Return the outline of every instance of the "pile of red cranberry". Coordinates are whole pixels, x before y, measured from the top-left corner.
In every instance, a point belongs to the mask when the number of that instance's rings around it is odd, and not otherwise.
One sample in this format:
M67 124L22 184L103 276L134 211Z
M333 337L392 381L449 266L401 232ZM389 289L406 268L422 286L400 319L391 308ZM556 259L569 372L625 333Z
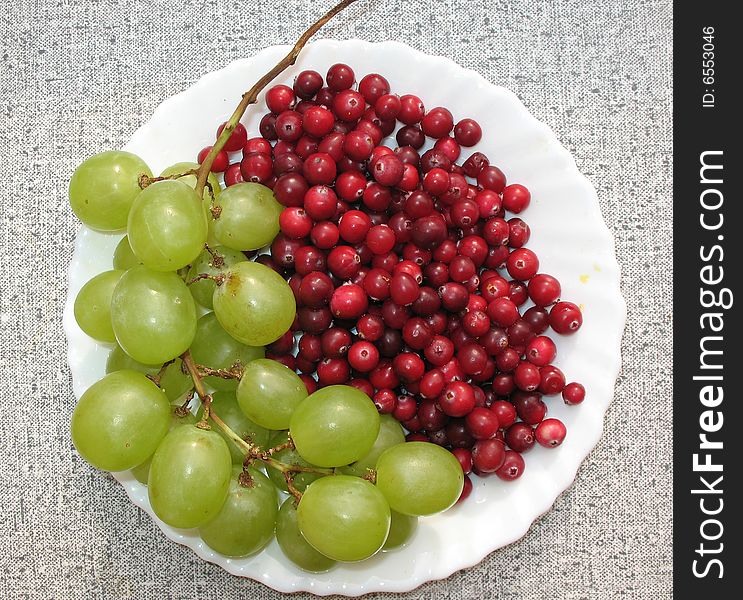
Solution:
M574 304L560 300L561 286L555 277L540 273L537 255L525 247L531 233L527 224L517 216L506 220L506 213L520 214L530 203L530 192L521 184L506 185L506 175L478 151L459 164L461 148L475 146L483 136L479 124L470 118L455 122L450 111L440 106L427 111L416 95L394 96L386 79L377 73L365 76L354 90L355 76L349 65L337 64L330 67L325 80L316 71L302 71L291 87L277 84L266 92L267 113L260 122L261 137L250 138L242 125L233 133L225 150L242 151L242 161L230 165L227 151L219 154L213 170L223 172L226 185L250 180L270 187L283 207L278 234L269 253L255 258L286 277L298 302L294 329L270 346L268 356L300 372L310 392L325 385L350 384L370 395L381 413L392 414L409 431L408 440L426 440L452 449L466 473L495 474L508 481L520 477L525 466L521 455L537 442L546 447L558 446L567 434L563 422L545 418L548 410L542 396L561 394L566 404L582 403L586 391L580 383L568 383L560 369L552 365L557 349L545 330L572 335L582 324L581 310ZM380 144L398 127L396 150ZM436 140L432 148L420 153L428 137ZM467 477L462 499L471 493L472 483Z

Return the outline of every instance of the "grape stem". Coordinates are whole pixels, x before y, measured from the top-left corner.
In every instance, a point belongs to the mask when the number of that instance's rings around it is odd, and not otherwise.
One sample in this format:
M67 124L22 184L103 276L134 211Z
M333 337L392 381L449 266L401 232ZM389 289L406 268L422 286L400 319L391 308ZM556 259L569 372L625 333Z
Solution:
M205 273L200 273L185 283L188 285L191 285L199 281L207 279L214 281L216 285L221 285L224 281L224 275L213 275Z
M163 364L160 369L158 373L154 375L147 375L148 378L159 387L163 376L164 376L165 372L169 366L173 363L175 359L171 359Z
M209 376L216 377L223 379L235 379L239 380L242 376L242 371L234 367L231 369L215 369L201 365L196 365L199 372L200 376L205 377Z
M207 244L205 244L205 248L212 258L212 262L211 263L214 268L220 268L224 266L225 262L224 256L221 255Z
M198 365L193 360L189 350L180 356L193 381L195 390L204 405L204 412L201 420L196 426L202 429L210 429L208 422L210 418L238 448L246 457L246 461L259 460L268 466L275 468L282 473L287 480L295 473L302 472L315 473L323 475L334 475L335 471L329 468L309 467L284 463L273 458L272 454L287 448L293 448L294 444L290 436L286 442L268 450L264 451L241 437L222 420L211 407L212 397L206 391ZM297 495L293 494L297 499L301 498L301 493L294 489Z
M219 153L223 148L249 106L257 101L258 94L281 73L296 62L298 55L312 36L337 14L357 0L342 0L307 29L299 38L289 53L268 72L255 83L252 88L243 94L240 102L198 170L197 175L197 183L195 189L198 196L202 194L213 163Z
M165 176L151 177L144 173L140 175L138 182L140 189L144 189L154 183L169 180L174 180L189 176L198 175L199 169L190 169L190 170L180 173ZM214 200L214 191L211 183L207 180L202 188L202 193L204 187L206 187L212 200Z

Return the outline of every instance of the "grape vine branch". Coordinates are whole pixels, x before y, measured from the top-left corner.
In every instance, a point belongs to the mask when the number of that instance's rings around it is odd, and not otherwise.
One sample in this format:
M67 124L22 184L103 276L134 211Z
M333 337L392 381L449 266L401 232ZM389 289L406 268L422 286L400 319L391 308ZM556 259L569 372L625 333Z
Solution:
M295 63L299 54L311 37L323 26L336 15L357 0L342 0L308 28L300 37L288 54L267 73L256 82L251 89L244 93L239 104L227 122L220 135L201 165L197 173L197 182L195 190L199 197L203 193L213 162L226 143L242 117L249 106L257 101L258 94L280 74Z

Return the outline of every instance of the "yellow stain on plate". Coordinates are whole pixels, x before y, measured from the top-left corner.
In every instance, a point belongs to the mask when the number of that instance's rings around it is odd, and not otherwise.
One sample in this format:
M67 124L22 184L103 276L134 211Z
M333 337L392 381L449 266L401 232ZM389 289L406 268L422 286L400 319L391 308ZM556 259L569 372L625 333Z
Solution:
M593 266L594 271L599 272L601 272L601 267L596 263L594 263Z
M583 312L585 311L585 304L581 303L578 305L582 313Z
M583 274L579 276L580 281L584 284L588 283L590 276L587 274Z

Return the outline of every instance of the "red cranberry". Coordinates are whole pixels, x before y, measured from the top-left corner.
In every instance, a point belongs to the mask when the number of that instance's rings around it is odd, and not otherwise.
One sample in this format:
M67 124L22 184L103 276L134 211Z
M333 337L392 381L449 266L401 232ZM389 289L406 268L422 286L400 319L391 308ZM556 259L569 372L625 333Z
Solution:
M382 316L368 314L361 317L357 322L357 331L360 338L373 342L381 338L384 332L384 324Z
M428 361L433 365L439 367L443 366L451 360L454 354L454 344L447 338L440 335L435 335L430 343L425 349L424 353Z
M437 398L442 393L446 383L444 379L443 374L439 369L434 368L424 374L420 381L419 392L422 397L429 399Z
M372 261L372 266L375 268L379 268L384 270L391 274L399 259L399 257L393 252L382 255L375 255Z
M495 357L497 368L504 373L511 373L518 365L520 361L520 353L510 347L505 349Z
M541 379L540 373L538 367L529 362L523 361L515 368L513 375L515 384L519 389L527 392L531 392L537 389L540 383Z
M351 366L357 371L366 373L372 370L379 362L380 357L378 349L370 341L358 341L351 346L348 352L348 360Z
M338 225L339 232L342 239L351 244L357 244L364 241L371 227L371 222L369 216L364 212L357 210L352 210L345 213L341 218Z
M547 407L541 398L541 394L535 393L519 392L515 392L512 397L515 406L520 419L529 425L535 425L543 420L547 412Z
M304 276L299 286L299 298L304 306L315 308L319 308L328 304L332 295L334 288L332 281L329 276L321 272L312 272Z
M492 473L497 471L503 464L505 460L505 445L501 440L495 439L483 439L476 442L472 450L473 467L477 471L483 473Z
M438 291L442 301L443 307L451 312L458 312L464 309L467 305L469 298L469 293L466 287L459 283L453 282L449 282L440 287Z
M308 333L304 333L298 343L298 357L313 363L322 359L322 348L319 336Z
M425 372L425 365L422 359L416 354L409 352L404 352L393 358L393 367L396 373L403 382L412 382L419 381Z
M473 485L471 479L465 474L464 481L462 491L457 501L457 504L462 502L466 500L471 494L473 489Z
M226 151L223 148L217 155L212 163L211 170L213 172L223 172L229 167L229 157ZM202 165L213 146L207 146L199 152L197 160Z
M452 138L447 136L438 139L434 145L434 148L443 152L449 159L453 163L459 158L461 151L460 145Z
M366 104L364 98L359 92L349 89L344 89L337 93L333 99L332 106L333 111L338 118L347 122L355 122L361 118L366 108Z
M397 398L393 390L387 389L380 389L373 395L372 399L379 413L384 414L389 414L394 412L397 406ZM350 354L349 356L349 362L350 360Z
M307 214L303 208L299 207L288 207L283 210L279 217L279 223L281 231L288 237L294 239L301 239L308 236L312 228L313 223L311 218Z
M537 273L539 265L539 260L534 252L526 248L521 248L513 250L508 258L506 265L509 273L515 280L525 281L531 279Z
M440 429L445 426L448 421L448 417L434 401L430 400L423 400L418 407L417 416L423 429L430 431L434 431Z
M277 116L275 124L276 133L279 139L290 142L295 142L300 139L304 132L302 125L303 120L302 115L295 111L291 110L286 110Z
M571 382L565 386L562 392L562 396L566 405L574 405L582 403L585 398L585 389L582 384L575 382Z
M308 100L314 97L321 88L323 84L323 78L318 72L310 70L305 70L298 75L294 82L293 89L297 96L303 99Z
M512 450L507 450L505 454L505 458L502 466L496 471L496 475L501 479L507 481L512 481L520 477L524 471L525 467L525 463L523 458L520 453Z
M397 399L396 407L393 411L393 417L400 421L407 421L415 417L417 412L417 404L414 398L408 395L399 395Z
M332 183L335 179L337 173L336 164L332 157L328 154L324 153L316 153L309 156L303 165L303 175L308 182L313 185L326 185Z
M555 395L561 393L565 388L565 377L562 371L558 368L552 365L545 365L539 369L540 373L540 381L538 389L540 392L546 395Z
M387 326L393 329L400 330L408 319L410 315L410 311L408 307L396 304L395 302L389 299L384 302L382 309L382 316Z
M508 244L509 240L509 228L508 224L504 219L495 217L488 220L485 224L483 232L483 236L487 243L492 247L503 246Z
M528 286L528 291L530 299L538 306L548 306L558 300L561 293L561 287L559 281L550 275L544 274L536 274L530 280Z
M365 313L368 307L368 301L367 296L363 289L358 285L354 284L345 284L334 291L330 301L330 309L334 316L343 319L356 319Z
M407 306L411 304L417 299L419 292L419 286L415 279L407 273L399 272L393 276L390 282L390 293L393 301L397 304L403 306Z
M479 124L472 119L466 118L458 122L454 129L454 135L457 142L463 146L470 147L475 145L482 139L482 130Z
M517 305L509 299L504 297L499 297L490 302L487 309L487 314L493 323L500 327L508 327L514 323L519 319L519 314Z
M304 332L316 335L320 334L330 326L332 321L332 314L328 308L312 309L308 307L301 307L297 312L299 328Z
M485 368L488 360L488 355L482 346L473 342L468 342L461 347L457 353L457 357L463 371L468 375L474 375Z
M511 402L500 400L495 400L489 409L496 415L499 424L499 428L504 429L508 429L516 421L517 417L516 409Z
M241 123L237 123L236 127L230 135L226 143L224 144L223 149L228 152L235 152L241 150L245 145L247 141L247 132L245 128ZM218 139L221 135L223 130L227 123L225 122L220 125L217 131L216 138Z
M467 311L462 320L462 324L465 331L470 335L474 337L478 337L485 335L490 329L490 319L484 312L477 310Z
M497 167L490 165L481 169L477 176L478 185L485 189L491 190L497 193L501 193L504 189L506 185L506 177L501 170Z
M515 390L515 386L512 374L508 373L500 373L494 377L492 383L492 390L499 396L504 397L509 396Z
M355 74L351 67L343 63L339 63L331 66L328 71L326 77L327 84L331 91L337 92L351 88L355 81Z
M396 140L399 146L409 146L415 149L419 149L424 145L426 137L422 130L416 125L405 125L396 133Z
M275 128L276 116L270 113L266 113L262 118L259 124L259 131L262 137L268 140L274 140L278 139Z
M347 353L352 341L351 334L345 329L338 327L333 327L322 333L320 338L322 350L325 357L330 358L341 358Z
M276 156L275 155L273 167L274 174L278 177L288 173L297 173L302 174L303 170L304 162L293 150Z
M575 333L581 326L583 321L581 311L579 307L573 303L562 301L554 305L550 311L549 319L550 325L557 333L566 335Z
M549 326L549 312L543 307L534 306L527 310L524 314L522 318L530 327L533 332L537 335L543 333Z
M339 246L332 249L328 255L327 264L332 274L342 280L348 280L354 277L358 272L362 261L354 248L347 246Z
M443 412L450 416L457 417L461 417L467 415L475 406L475 398L472 386L462 381L453 381L446 386L442 395L439 399L439 404Z
M435 196L440 196L448 191L450 184L450 180L449 173L445 170L441 168L432 168L425 174L423 181L423 188L426 192Z
M326 358L319 363L317 367L317 374L319 383L323 386L336 385L344 384L349 380L350 374L350 368L347 361L342 358Z
M487 243L480 235L468 235L459 242L458 248L458 252L460 255L469 257L475 264L478 267L482 266L485 261L488 254L488 248Z
M480 152L476 152L466 159L462 166L465 174L469 177L477 178L481 170L490 165L487 156Z
M425 174L436 168L442 169L448 173L453 165L450 160L443 151L434 148L425 152L421 157L421 169ZM451 176L454 174L449 174L449 186L447 190L451 187ZM446 191L438 195L443 195Z
M379 158L371 163L371 173L375 180L382 185L390 187L396 186L402 179L404 172L404 167L402 162L393 154L387 154Z
M244 181L240 168L240 163L235 163L228 166L229 167L225 170L224 177L225 185L228 187Z
M489 439L494 437L499 428L499 423L497 415L492 411L483 407L476 407L465 417L465 422L468 429L471 434L475 439L480 440Z
M417 96L411 95L405 95L400 98L400 109L397 116L398 120L407 125L412 125L418 123L423 119L425 112L425 108L421 100Z
M401 103L400 98L396 95L388 93L378 98L374 103L374 109L379 118L383 120L388 121L396 119L401 108Z
M319 248L327 250L334 247L339 240L340 234L336 225L329 221L324 221L314 225L310 233L310 238L314 245Z
M421 127L426 135L435 139L442 138L448 135L454 126L453 118L451 112L445 108L441 107L437 107L430 110L421 120Z
M247 140L242 150L243 152L243 156L256 152L271 155L273 151L271 144L266 139L259 137L254 137Z
M294 91L286 85L275 85L268 89L265 96L266 103L268 107L273 113L278 114L288 110L292 107L295 99Z
M553 341L548 336L537 336L528 343L526 353L527 360L531 363L539 367L545 366L553 361L556 355L556 347Z
M394 247L396 242L396 238L395 234L389 226L385 224L380 224L370 228L366 236L366 243L370 250L376 255L384 255L391 251Z
M305 132L317 138L321 138L329 134L332 130L335 120L332 112L323 106L313 106L308 108L303 117L303 128Z
M315 379L308 374L301 374L300 377L305 385L308 395L314 393L318 388L317 381L316 383Z
M472 455L470 450L465 448L454 448L451 453L456 457L459 462L462 469L465 474L470 474L472 467Z
M364 279L363 287L365 292L374 300L384 300L388 298L390 294L390 278L389 273L381 269L372 268Z
M308 184L302 175L294 173L288 173L279 177L274 186L274 194L278 202L287 207L292 206L298 207L303 205L304 197L309 188Z
M558 419L551 418L543 421L535 428L535 437L538 443L544 447L548 448L552 448L560 445L565 438L567 431L565 425Z
M514 424L506 430L505 437L506 444L514 451L520 453L526 452L534 446L535 441L534 432L531 426L520 422Z
M417 168L420 162L420 157L417 151L413 147L408 145L409 146L398 147L394 152L397 157L405 164L410 164Z
M505 187L502 191L503 205L506 210L513 213L519 213L526 209L530 204L531 196L529 190L521 184L512 184Z
M508 220L509 232L509 245L513 248L518 248L523 246L530 240L530 228L526 222L519 218L513 218Z

